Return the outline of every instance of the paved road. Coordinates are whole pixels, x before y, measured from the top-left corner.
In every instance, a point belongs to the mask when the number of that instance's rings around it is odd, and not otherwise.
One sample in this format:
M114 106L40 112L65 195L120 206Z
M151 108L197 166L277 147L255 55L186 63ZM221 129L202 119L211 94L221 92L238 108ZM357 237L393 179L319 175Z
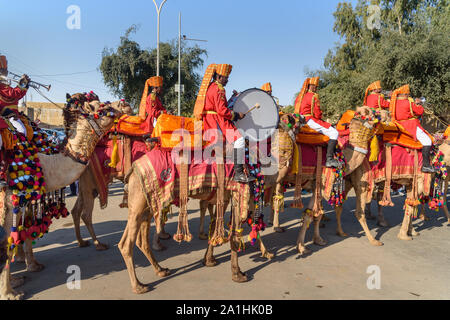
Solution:
M404 197L393 197L396 207L387 209L386 216L392 227L388 228L377 227L373 221L368 222L372 233L386 245L379 247L372 247L365 238L352 212L355 202L353 197L346 202L343 217L344 230L351 236L344 239L335 235L336 221L330 207L325 206L332 220L320 232L329 245L320 247L311 243L312 229L307 232L307 240L313 251L312 255L300 258L295 249L295 241L298 233L300 216L298 210L288 209L281 215L280 221L287 231L283 234L272 233L272 227L263 232L262 237L269 250L277 255L271 262L261 258L257 249L248 244L246 250L238 255L241 268L250 278L250 282L238 284L231 281L229 245L216 248L216 257L220 264L213 268L206 268L201 263L207 243L196 238L190 243L179 244L171 240L163 242L169 249L155 254L162 266L171 269L172 273L168 278L158 278L149 263L139 250L134 251L138 277L142 282L151 284L153 290L140 296L132 293L126 268L117 246L126 224L127 210L118 208L122 194L119 184L112 188L107 209L101 211L96 200L94 216L95 229L100 240L110 245L110 250L98 253L94 247L80 248L76 244L72 221L70 217L56 221L51 227L51 232L36 243L35 257L47 267L41 273L29 273L24 270L24 264L13 263L12 270L15 275L26 275L26 284L20 288L26 293L25 298L34 300L47 299L165 299L234 299L395 299L450 299L450 270L449 265L450 229L442 213L427 212L433 219L427 222L417 220L413 223L421 235L412 241L404 242L396 238L402 219L402 204ZM79 265L81 273L81 289L68 289L67 280L70 275L66 272L70 265ZM191 230L196 235L199 220L198 201L191 201L189 208L189 223ZM376 276L373 270L367 273L369 266L379 266L380 288L369 290L367 284L368 278ZM177 215L169 219L166 230L172 234L177 230ZM82 225L82 233L85 239L89 237L87 229ZM73 205L75 197L67 200L69 209ZM288 195L288 203L293 195L292 190ZM268 217L268 207L264 215Z

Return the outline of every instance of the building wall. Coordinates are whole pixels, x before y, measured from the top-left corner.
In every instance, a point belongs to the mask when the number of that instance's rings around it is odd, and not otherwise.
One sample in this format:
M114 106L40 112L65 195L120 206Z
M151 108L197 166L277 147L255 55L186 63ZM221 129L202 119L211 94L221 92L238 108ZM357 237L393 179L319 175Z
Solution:
M22 111L30 118L34 121L40 121L40 126L43 127L53 128L54 127L63 127L63 115L62 110L50 103L40 102L27 102L25 106L18 109ZM64 103L57 103L58 106L64 107Z

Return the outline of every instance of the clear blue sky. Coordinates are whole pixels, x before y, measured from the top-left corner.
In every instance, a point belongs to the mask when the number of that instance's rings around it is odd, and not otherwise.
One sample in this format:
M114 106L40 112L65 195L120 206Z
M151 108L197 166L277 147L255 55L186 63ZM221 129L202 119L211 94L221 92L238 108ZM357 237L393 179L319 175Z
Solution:
M332 14L340 0L272 0L167 0L161 14L161 42L178 38L178 13L182 12L182 33L190 38L205 39L208 43L198 42L199 46L209 51L204 66L198 73L202 74L209 63L228 63L234 66L227 89L229 94L233 89L240 90L256 87L270 81L273 86L273 94L279 98L282 105L291 104L295 93L299 91L305 77L304 70L322 68L324 56L340 39L332 30L334 21ZM101 74L98 70L103 49L116 47L127 28L134 24L140 25L138 32L132 36L143 48L156 48L156 10L152 0L105 1L67 0L12 1L0 0L0 53L7 55L11 72L27 73L36 81L53 84L48 96L56 102L64 102L66 93L94 90L103 101L116 99L103 84ZM65 26L70 14L65 12L70 5L78 5L81 10L81 30L70 30ZM46 101L33 90L28 95L29 101ZM87 72L69 76L59 75L77 72Z

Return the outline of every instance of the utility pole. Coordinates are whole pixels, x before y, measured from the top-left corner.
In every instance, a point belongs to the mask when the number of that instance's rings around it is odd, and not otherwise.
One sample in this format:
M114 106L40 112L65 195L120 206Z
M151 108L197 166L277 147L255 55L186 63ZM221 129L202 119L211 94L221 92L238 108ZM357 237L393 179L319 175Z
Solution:
M160 37L160 15L162 8L164 4L167 0L163 0L159 8L155 0L153 0L154 3L156 8L157 14L157 76L159 76L159 63L160 53L159 49Z

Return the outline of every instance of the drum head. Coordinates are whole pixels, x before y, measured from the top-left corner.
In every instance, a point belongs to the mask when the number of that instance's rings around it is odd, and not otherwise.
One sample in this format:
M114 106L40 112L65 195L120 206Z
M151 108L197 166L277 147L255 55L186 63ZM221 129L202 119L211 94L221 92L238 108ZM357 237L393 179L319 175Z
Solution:
M244 119L235 122L235 126L243 137L255 142L263 141L270 137L275 131L278 125L279 119L279 113L277 105L273 98L266 92L260 89L255 88L253 89L249 89L240 93L235 102L233 108L233 112L239 112L246 113L258 104L261 106L254 109L247 114Z

